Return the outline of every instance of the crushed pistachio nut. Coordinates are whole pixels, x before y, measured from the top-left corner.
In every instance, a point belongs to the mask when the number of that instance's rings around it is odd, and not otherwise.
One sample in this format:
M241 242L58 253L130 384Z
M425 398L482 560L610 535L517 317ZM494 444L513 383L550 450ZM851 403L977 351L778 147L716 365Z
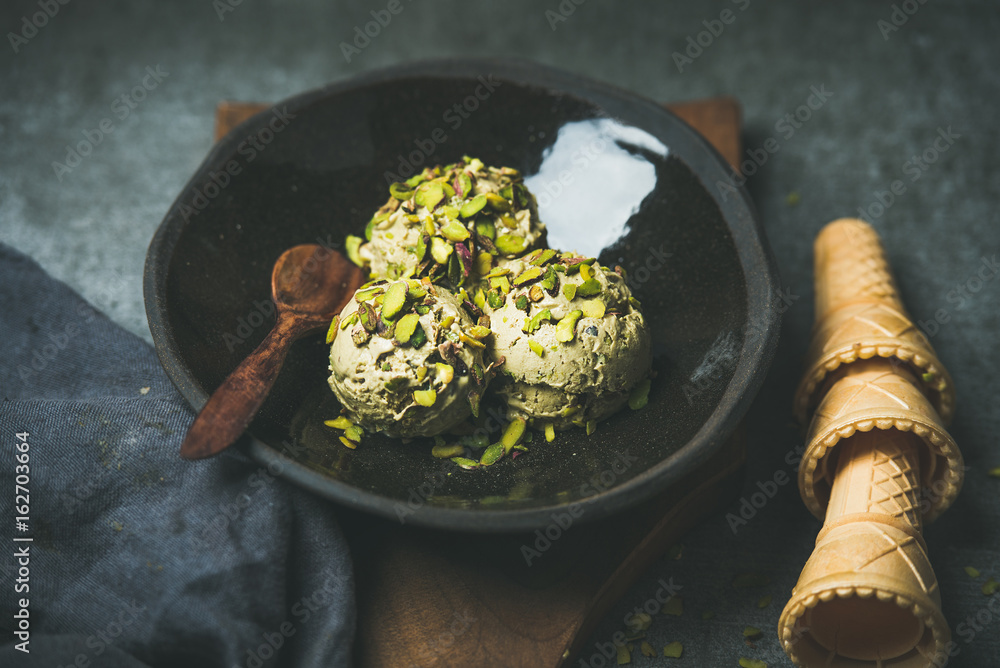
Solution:
M757 608L762 609L768 607L772 601L772 597L770 595L766 595L757 600Z
M576 325L578 321L583 314L582 310L575 310L570 312L561 320L556 324L556 338L558 342L567 343L573 341L576 335Z
M349 427L353 426L353 423L345 417L341 416L339 418L324 421L324 425L333 428L344 430Z
M432 389L428 390L417 390L413 392L413 399L418 404L425 407L431 407L436 403L437 395L436 391Z
M480 460L480 465L485 466L491 465L500 459L505 454L504 445L500 442L496 442L487 447Z
M683 647L682 643L678 641L674 641L665 646L663 652L664 657L673 658L681 658L683 651Z
M431 452L432 456L439 459L449 459L458 456L464 452L464 446L457 444L452 444L450 445L442 443L434 446Z
M340 320L339 314L332 319L325 338L325 344L331 344L334 340L337 333Z
M562 293L568 301L572 301L575 298L577 290L577 286L571 283L567 283L563 285Z
M744 638L751 640L757 639L763 635L761 630L755 627L751 626L746 626L742 632Z
M534 353L540 357L544 357L544 348L537 342L533 340L529 340L528 343L529 347Z
M476 469L480 466L479 462L467 458L461 457L452 457L450 460L461 468L468 470Z
M552 442L555 438L555 429L553 423L548 423L545 427L545 437L547 442Z
M648 395L650 388L651 381L648 379L644 379L635 386L630 393L628 404L630 409L635 410L640 410L648 404Z
M964 571L969 577L974 579L979 577L981 574L979 570L975 568L970 566L964 567Z
M501 442L506 453L521 441L524 436L526 428L526 421L521 418L516 418L508 424L501 438Z

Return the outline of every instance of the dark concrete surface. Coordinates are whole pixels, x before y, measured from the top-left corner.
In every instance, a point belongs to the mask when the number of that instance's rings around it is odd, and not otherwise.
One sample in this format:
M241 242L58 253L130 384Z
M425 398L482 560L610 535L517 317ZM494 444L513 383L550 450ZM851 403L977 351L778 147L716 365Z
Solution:
M980 588L987 575L1000 578L1000 482L985 473L999 465L1000 397L997 388L1000 280L977 280L977 268L1000 253L1000 232L997 105L1000 100L1000 5L994 2L833 3L743 0L692 3L577 1L557 2L411 2L349 63L339 46L388 2L212 0L69 2L27 39L15 38L39 3L7 0L0 11L0 151L0 239L31 255L129 330L149 339L141 297L141 273L147 244L165 211L212 143L213 109L220 99L275 100L376 67L421 58L449 56L518 56L592 76L667 102L728 93L744 103L746 148L756 154L770 137L780 146L748 181L781 270L788 307L776 364L748 420L751 460L743 492L747 496L778 471L793 472L784 457L801 442L788 410L812 320L811 242L824 222L863 210L883 237L911 312L919 321L947 320L926 330L958 386L958 413L952 429L969 465L965 490L951 510L925 533L959 652L949 666L1000 666L1000 615L991 614ZM687 537L680 560L663 560L632 589L594 634L595 648L611 639L629 610L656 595L661 577L683 586L684 616L656 617L648 636L659 652L669 640L685 643L682 660L633 658L633 665L735 666L740 655L788 666L774 634L777 618L818 529L790 483L734 534L723 511ZM107 117L112 130L69 172L53 165ZM676 58L726 8L733 18L697 57L678 66ZM817 90L831 93L798 128L782 122ZM771 584L758 590L735 590L728 583L741 570L769 574ZM130 110L119 100L146 77L152 67L145 98ZM741 631L749 624L765 631L756 648L744 646ZM897 179L905 189L887 208L877 204ZM984 571L977 581L964 574L966 564ZM918 167L912 160L927 151L928 162ZM774 597L768 607L756 607L763 595Z

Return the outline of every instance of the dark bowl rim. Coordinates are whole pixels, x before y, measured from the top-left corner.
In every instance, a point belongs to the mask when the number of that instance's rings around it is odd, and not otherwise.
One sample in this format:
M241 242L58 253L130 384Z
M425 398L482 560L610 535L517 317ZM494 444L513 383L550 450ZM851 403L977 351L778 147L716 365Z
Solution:
M293 113L332 95L389 81L413 77L468 78L492 74L502 81L562 92L588 100L590 91L649 114L667 116L683 133L692 151L680 158L709 190L729 230L745 277L747 296L747 326L736 369L716 407L695 435L675 453L621 484L583 500L588 509L577 521L595 521L653 497L689 474L719 450L736 429L760 387L776 351L781 315L771 302L779 284L777 268L764 231L747 192L739 177L712 145L677 116L652 100L603 82L522 59L504 58L450 58L420 61L372 70L284 99L240 124L215 144L171 206L149 244L143 275L143 293L148 322L157 355L171 381L190 405L199 411L209 396L194 379L174 339L166 313L166 283L173 251L186 222L179 211L192 185L200 183L221 157L230 156L240 141L274 109L291 107ZM402 502L362 490L314 471L246 433L238 446L253 459L303 488L354 509L402 521L397 512ZM531 531L552 523L552 515L569 504L510 510L457 509L424 504L406 511L405 523L431 528L480 533ZM735 187L722 201L710 189L709 177L721 167Z

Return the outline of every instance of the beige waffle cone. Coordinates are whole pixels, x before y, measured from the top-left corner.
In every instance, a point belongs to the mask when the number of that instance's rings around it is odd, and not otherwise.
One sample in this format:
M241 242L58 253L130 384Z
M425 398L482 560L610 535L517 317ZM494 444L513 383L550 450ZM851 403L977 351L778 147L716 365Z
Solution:
M843 365L874 357L895 359L911 369L946 424L950 422L954 409L954 389L950 376L938 359L928 339L913 323L901 301L883 248L876 232L861 220L844 218L834 221L823 228L815 242L816 321L807 360L807 371L796 393L794 408L799 421L805 423L810 410L818 404L828 375Z
M922 441L913 433L893 429L853 433L837 447L836 468L823 530L779 621L779 635L783 648L796 665L832 668L921 668L944 665L950 632L940 610L940 595L920 532L919 488Z
M919 384L906 368L880 357L856 362L840 371L816 411L808 431L807 448L799 468L799 487L803 500L810 511L820 519L824 517L835 477L836 457L829 456L855 433L873 430L894 430L913 433L918 438L921 475L920 483L928 491L923 508L926 521L931 521L950 506L960 490L964 475L963 459L957 445L944 427L942 420L927 398L918 388Z

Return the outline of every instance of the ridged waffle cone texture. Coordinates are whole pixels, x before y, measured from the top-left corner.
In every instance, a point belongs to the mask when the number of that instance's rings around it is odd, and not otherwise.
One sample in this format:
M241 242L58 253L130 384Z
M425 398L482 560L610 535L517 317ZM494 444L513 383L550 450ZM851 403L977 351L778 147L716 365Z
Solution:
M868 224L856 219L840 219L827 225L819 234L815 243L816 318L810 348L807 354L807 370L797 391L794 406L796 417L804 424L810 411L819 403L825 379L842 365L873 357L892 358L911 368L946 425L954 413L954 387L948 372L940 362L928 339L914 324L902 303L883 247L876 233Z

